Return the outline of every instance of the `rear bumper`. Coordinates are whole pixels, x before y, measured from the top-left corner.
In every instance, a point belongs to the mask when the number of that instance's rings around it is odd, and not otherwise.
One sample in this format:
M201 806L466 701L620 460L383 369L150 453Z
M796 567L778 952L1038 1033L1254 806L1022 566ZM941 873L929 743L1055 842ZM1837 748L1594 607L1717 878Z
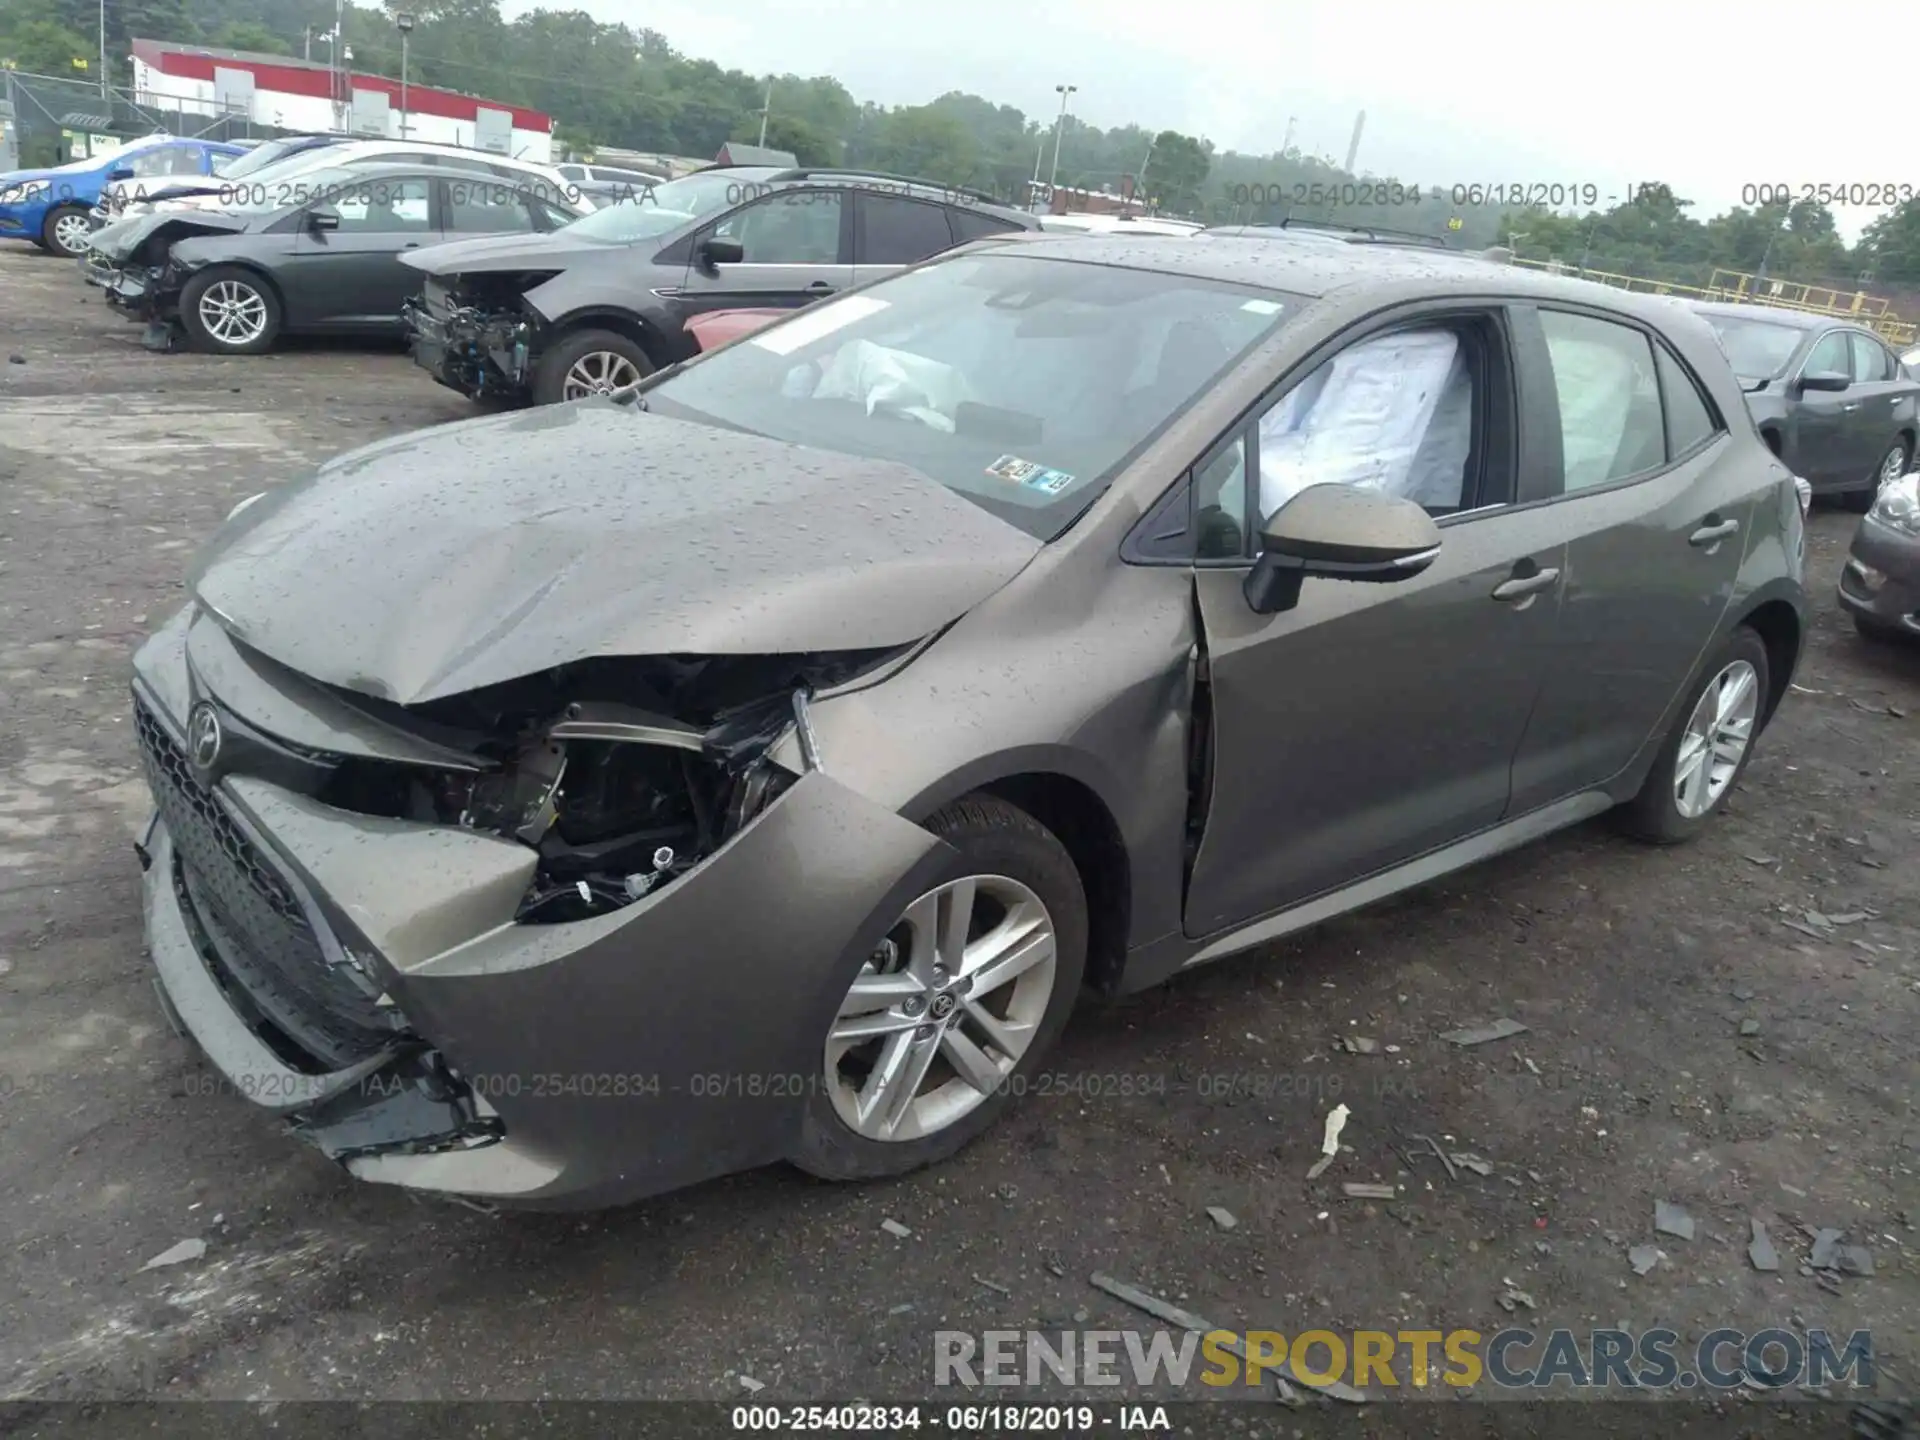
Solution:
M150 782L161 812L144 846L147 939L166 1006L231 1088L365 1180L533 1207L580 1208L614 1204L786 1157L823 1068L822 1041L850 976L948 851L935 837L819 773L805 774L727 843L674 882L621 909L571 924L521 925L511 919L535 864L531 849L469 830L356 815L251 776L227 775L188 794L183 723L198 684L185 665L181 625L168 625L136 657L135 691ZM333 1025L329 1060L295 1038ZM272 914L257 911L261 895L280 897Z
M1872 624L1920 637L1920 537L1909 536L1866 516L1860 523L1838 586L1837 597L1844 608Z

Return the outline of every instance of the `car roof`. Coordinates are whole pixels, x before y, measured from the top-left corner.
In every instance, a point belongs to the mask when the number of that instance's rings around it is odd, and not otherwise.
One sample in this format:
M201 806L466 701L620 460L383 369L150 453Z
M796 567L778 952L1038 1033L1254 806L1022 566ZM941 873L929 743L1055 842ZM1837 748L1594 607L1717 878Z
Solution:
M1723 302L1689 301L1688 306L1703 315L1753 320L1772 323L1789 328L1811 330L1835 324L1855 324L1847 318L1759 304Z
M421 163L417 161L393 161L352 165L354 184L366 179L397 178L403 177L437 179L445 178L455 183L473 183L475 179L489 179L495 184L536 192L542 187L552 192L558 188L542 174L535 172L522 177L489 176L484 172L463 173L448 167Z

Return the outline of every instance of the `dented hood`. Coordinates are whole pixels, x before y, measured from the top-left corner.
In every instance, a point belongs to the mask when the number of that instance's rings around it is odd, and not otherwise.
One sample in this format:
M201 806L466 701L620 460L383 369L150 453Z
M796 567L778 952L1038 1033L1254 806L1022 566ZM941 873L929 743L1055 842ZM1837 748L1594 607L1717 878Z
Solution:
M584 254L619 254L632 263L627 247L568 235L564 229L536 234L506 234L443 242L403 254L399 258L404 265L441 277L469 274L531 270L561 269Z
M216 534L192 577L195 594L239 640L316 680L407 705L453 695L588 657L669 654L764 654L883 647L915 640L954 620L1011 580L1040 548L1040 542L912 469L646 414L608 400L592 400L448 425L363 447L244 507Z
M216 209L157 209L108 223L90 236L89 248L112 262L120 262L135 254L147 240L163 227L171 225L179 230L178 238L196 235L234 233L246 230L249 222L245 217L217 210Z

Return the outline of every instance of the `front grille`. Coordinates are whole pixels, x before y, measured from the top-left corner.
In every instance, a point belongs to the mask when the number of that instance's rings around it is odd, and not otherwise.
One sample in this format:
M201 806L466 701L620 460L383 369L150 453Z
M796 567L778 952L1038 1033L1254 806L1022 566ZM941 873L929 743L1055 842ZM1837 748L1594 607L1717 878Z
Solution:
M199 781L184 753L150 710L136 699L135 717L144 766L181 867L181 888L222 979L241 1006L284 1035L326 1069L338 1068L378 1051L393 1037L382 1013L349 972L330 965L298 899L271 860L252 843L213 792Z

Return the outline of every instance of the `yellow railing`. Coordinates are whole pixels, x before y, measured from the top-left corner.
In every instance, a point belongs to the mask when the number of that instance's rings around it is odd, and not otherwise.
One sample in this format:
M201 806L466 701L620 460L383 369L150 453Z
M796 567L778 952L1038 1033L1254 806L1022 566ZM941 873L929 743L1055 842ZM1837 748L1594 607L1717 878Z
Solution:
M1913 344L1920 325L1900 320L1890 309L1890 301L1859 291L1845 291L1759 277L1745 272L1715 269L1707 286L1694 286L1605 271L1585 270L1560 262L1514 257L1512 263L1553 273L1569 275L1637 293L1671 295L1712 302L1754 304L1845 318L1873 330L1894 346Z

